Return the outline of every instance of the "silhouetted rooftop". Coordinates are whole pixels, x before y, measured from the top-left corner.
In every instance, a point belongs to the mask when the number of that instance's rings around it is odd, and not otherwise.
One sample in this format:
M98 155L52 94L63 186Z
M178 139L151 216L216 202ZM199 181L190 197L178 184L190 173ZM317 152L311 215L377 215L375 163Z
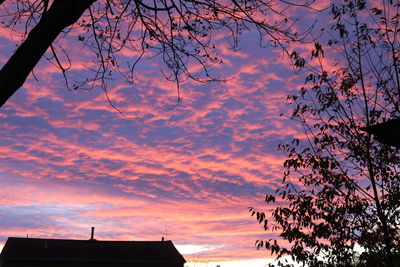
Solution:
M0 255L0 259L11 261L15 260L42 261L79 261L83 262L87 261L94 262L100 261L105 262L132 262L155 263L181 263L182 265L186 262L182 255L177 250L171 241L107 241L85 240L52 239L30 238L21 238L9 237Z
M400 147L400 118L396 118L398 119L392 119L382 123L380 123L366 127L360 128L363 130L374 135L374 138L382 143L398 147Z

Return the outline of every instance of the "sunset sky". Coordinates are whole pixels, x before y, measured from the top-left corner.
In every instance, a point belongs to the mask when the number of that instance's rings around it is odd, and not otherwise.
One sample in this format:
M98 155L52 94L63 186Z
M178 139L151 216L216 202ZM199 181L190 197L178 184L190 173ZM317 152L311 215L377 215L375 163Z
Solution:
M111 107L101 89L68 91L59 70L43 59L24 85L0 111L0 250L8 236L77 239L90 239L90 226L96 227L95 238L101 240L160 240L163 236L173 241L191 266L228 267L238 266L261 267L265 265L269 256L268 252L256 249L254 244L257 239L264 239L267 235L247 211L250 206L265 209L263 202L265 193L272 193L282 178L284 155L276 149L279 143L284 143L301 134L300 128L280 113L287 113L290 108L285 100L286 95L297 90L304 80L304 75L296 75L280 50L271 46L262 48L258 44L258 36L252 32L241 35L238 51L233 51L230 42L221 35L218 42L218 53L224 62L216 67L215 73L227 81L201 84L188 80L181 84L182 101L174 108L177 96L176 85L164 79L160 69L164 68L157 59L144 59L135 74L135 84L129 84L122 80L110 81L110 98L129 118L124 117ZM63 46L70 55L73 63L70 77L85 77L90 51L82 48L75 35L71 34L68 38L60 41L57 47ZM5 28L0 29L0 66L4 64L20 39Z

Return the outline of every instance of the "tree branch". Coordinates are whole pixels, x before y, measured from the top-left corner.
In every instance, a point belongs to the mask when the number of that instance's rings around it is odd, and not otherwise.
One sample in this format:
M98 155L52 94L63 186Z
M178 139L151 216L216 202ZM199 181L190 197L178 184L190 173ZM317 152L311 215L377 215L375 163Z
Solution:
M23 85L30 73L59 34L67 27L73 24L78 20L85 10L86 10L97 0L55 0L47 12L42 17L38 24L31 30L26 40L20 46L0 71L0 107L4 105L9 98Z

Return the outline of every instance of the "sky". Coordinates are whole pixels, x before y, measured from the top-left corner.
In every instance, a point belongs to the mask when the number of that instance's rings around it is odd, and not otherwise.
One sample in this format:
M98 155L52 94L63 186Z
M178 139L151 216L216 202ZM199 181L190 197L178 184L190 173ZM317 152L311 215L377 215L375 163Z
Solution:
M304 80L304 76L296 75L280 50L273 47L259 47L257 34L247 33L241 36L238 50L234 51L229 41L221 37L218 43L218 54L224 62L216 67L215 72L227 81L201 84L187 79L180 86L182 101L175 107L177 93L175 83L164 80L159 61L149 58L143 60L135 73L135 84L127 84L122 78L109 82L110 100L125 113L126 118L110 105L101 89L68 91L59 70L43 58L23 87L0 110L0 248L10 236L16 237L90 239L90 227L95 226L95 238L99 240L159 240L163 237L172 241L188 262L187 266L194 267L213 266L230 267L240 266L263 267L271 258L267 251L257 250L254 244L257 239L265 239L267 235L248 211L248 207L267 209L263 202L266 193L272 193L281 181L285 156L277 148L278 144L288 142L302 133L297 125L281 114L287 114L290 109L286 101L286 95L297 90ZM71 77L85 77L89 63L85 60L89 53L72 35L60 41L57 48L64 47L72 59ZM0 32L0 65L4 64L20 39L3 27Z

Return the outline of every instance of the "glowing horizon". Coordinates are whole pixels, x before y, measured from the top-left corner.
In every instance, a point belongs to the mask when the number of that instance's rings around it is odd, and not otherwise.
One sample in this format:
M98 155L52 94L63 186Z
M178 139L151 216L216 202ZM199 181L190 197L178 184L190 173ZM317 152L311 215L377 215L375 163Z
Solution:
M187 266L262 267L269 261L269 252L255 249L254 243L258 239L264 239L267 235L248 212L248 207L264 208L264 193L273 193L282 179L284 155L277 150L277 145L302 134L294 123L279 114L288 112L289 108L285 100L287 94L298 89L303 82L303 76L294 74L292 68L279 49L272 47L260 48L256 34L245 34L240 38L240 51L233 51L222 35L218 49L224 63L216 67L216 73L226 78L226 82L201 84L188 80L181 85L183 99L176 107L176 84L164 80L157 62L145 59L136 73L136 83L130 85L121 80L111 81L110 99L128 115L139 118L131 120L123 117L109 105L103 92L99 89L84 91L67 91L59 70L43 59L34 72L39 82L31 75L24 85L0 111L1 134L0 193L0 251L7 237L63 238L70 239L89 239L91 226L96 227L95 238L101 240L160 240L162 236L173 241L188 262ZM88 63L79 59L88 57L86 50L80 50L73 35L61 43L69 49L73 62L72 77L84 77ZM3 66L17 41L2 27L0 33L0 61Z

